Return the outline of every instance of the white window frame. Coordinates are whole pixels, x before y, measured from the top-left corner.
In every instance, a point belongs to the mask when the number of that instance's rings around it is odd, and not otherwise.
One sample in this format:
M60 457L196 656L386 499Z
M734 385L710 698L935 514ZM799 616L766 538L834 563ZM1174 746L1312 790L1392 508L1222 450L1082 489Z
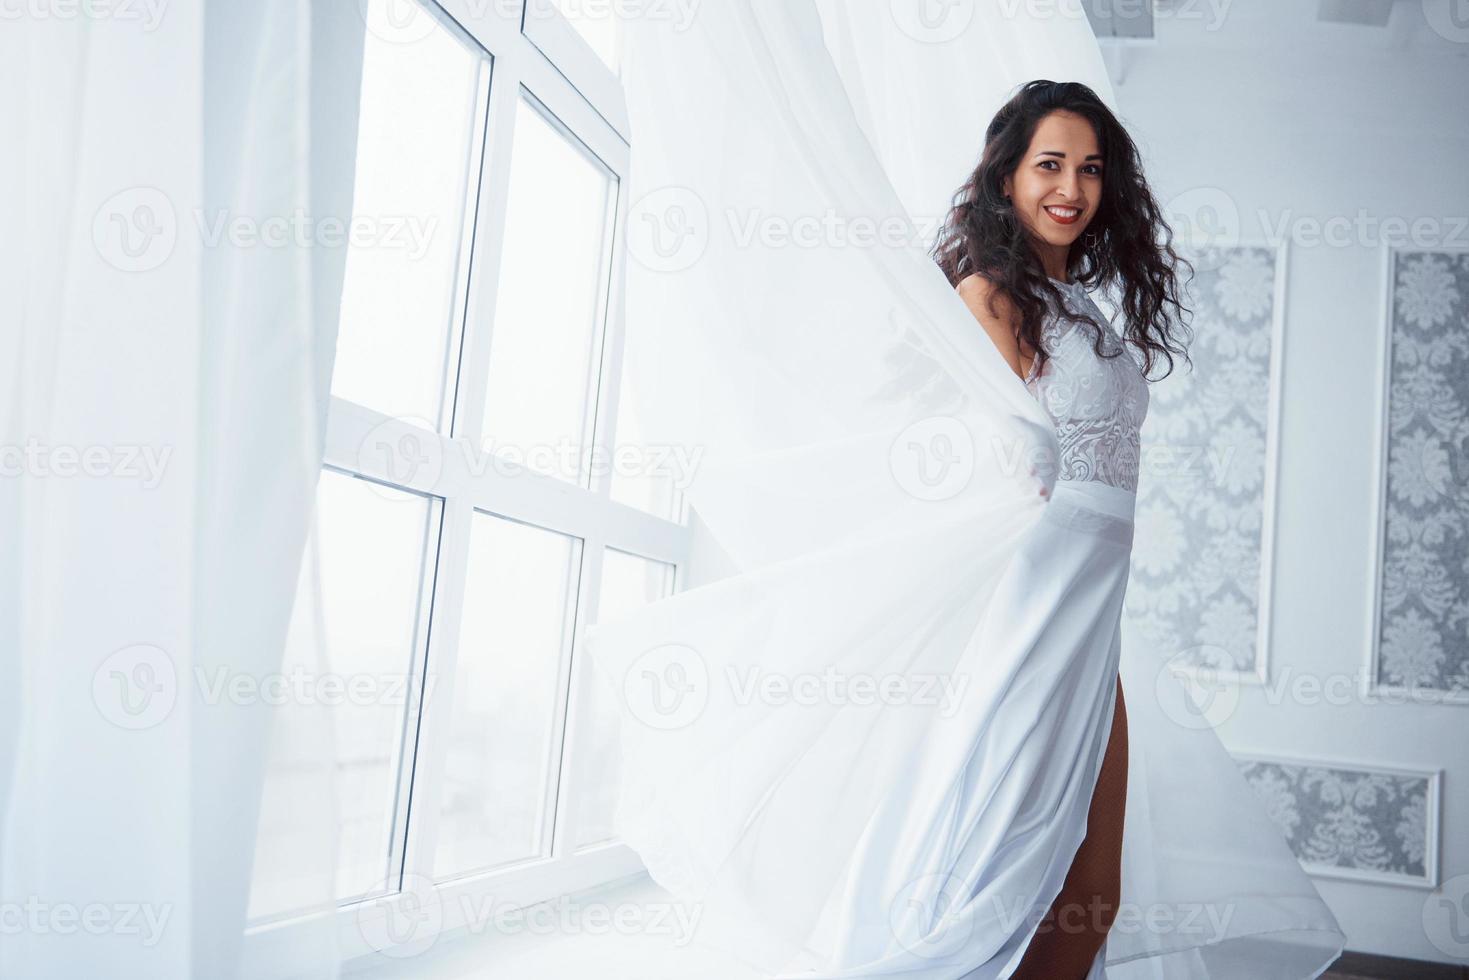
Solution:
M480 85L488 85L487 112L473 139L481 145L478 190L461 255L450 354L459 371L449 371L443 414L450 436L333 395L328 420L324 466L438 499L441 510L433 579L424 590L428 639L415 650L403 743L392 861L407 873L431 876L438 837L439 789L448 738L472 524L476 510L559 532L583 541L569 655L560 663L556 723L547 802L551 815L575 813L574 785L561 792L561 773L573 771L576 669L583 631L598 604L604 552L610 548L674 567L674 591L682 587L692 539L686 511L679 500L677 519L664 519L610 499L611 479L593 479L591 489L510 465L470 467L467 452L481 453L491 337L508 205L511 152L519 113L539 106L548 120L584 148L615 180L606 254L610 257L591 374L592 446L615 445L624 338L622 311L630 135L621 81L548 0L417 0L462 38L489 57ZM443 914L438 936L465 927L465 904L493 897L496 909L526 906L643 872L642 862L626 844L612 840L572 851L568 822L556 819L549 835L550 856L441 882L433 888ZM366 897L329 912L259 923L246 930L251 961L287 966L298 930L321 927L321 915L334 915L344 962L384 948L387 917L404 898L401 893ZM404 437L415 439L435 465L395 473L393 462L363 448ZM436 679L432 698L423 703L423 676L430 667Z

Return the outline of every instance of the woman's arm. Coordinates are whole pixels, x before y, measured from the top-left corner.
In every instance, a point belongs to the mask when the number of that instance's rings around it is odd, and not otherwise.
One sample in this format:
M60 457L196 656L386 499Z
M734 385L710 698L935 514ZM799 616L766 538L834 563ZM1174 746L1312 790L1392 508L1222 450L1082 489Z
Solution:
M980 274L970 274L956 286L959 294L999 350L1004 359L1022 380L1027 376L1034 355L1033 351L1022 351L1022 344L1018 338L1019 314L1007 296L989 280Z

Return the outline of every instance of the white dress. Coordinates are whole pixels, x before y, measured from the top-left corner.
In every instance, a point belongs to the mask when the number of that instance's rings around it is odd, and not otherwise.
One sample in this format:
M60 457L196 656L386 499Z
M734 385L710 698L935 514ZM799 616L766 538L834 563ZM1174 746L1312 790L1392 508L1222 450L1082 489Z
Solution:
M1057 427L1061 470L1041 517L1026 529L1002 569L966 564L966 539L1004 529L945 527L923 542L865 539L818 568L793 563L697 589L649 607L648 613L589 631L593 656L622 699L624 759L618 829L662 886L701 910L700 941L723 949L778 978L901 977L911 980L987 980L1011 975L1060 888L1086 831L1087 812L1106 746L1120 673L1128 710L1130 748L1121 911L1088 978L1214 978L1299 980L1319 975L1342 948L1338 926L1210 727L1189 727L1185 690L1164 668L1125 651L1120 621L1129 568L1142 425L1149 394L1139 363L1080 285L1056 282L1072 309L1095 316L1111 359L1096 356L1091 327L1049 318L1042 335L1050 360L1025 383ZM630 691L655 674L695 701L680 719L638 711ZM805 700L787 695L820 670L902 690L894 697L842 695L834 685ZM729 616L731 593L749 596L740 616ZM916 692L926 682L945 695L924 701ZM872 568L889 570L880 590L870 586Z

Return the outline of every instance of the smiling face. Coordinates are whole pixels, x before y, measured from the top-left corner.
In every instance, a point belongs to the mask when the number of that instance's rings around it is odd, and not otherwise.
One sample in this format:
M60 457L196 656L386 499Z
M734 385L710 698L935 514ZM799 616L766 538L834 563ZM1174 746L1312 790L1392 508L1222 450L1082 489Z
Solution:
M1014 174L1005 179L1004 191L1011 200L1018 218L1036 239L1036 248L1049 276L1064 280L1070 246L1087 230L1101 202L1103 179L1102 154L1095 131L1085 117L1061 109L1045 116L1038 125L1030 145Z

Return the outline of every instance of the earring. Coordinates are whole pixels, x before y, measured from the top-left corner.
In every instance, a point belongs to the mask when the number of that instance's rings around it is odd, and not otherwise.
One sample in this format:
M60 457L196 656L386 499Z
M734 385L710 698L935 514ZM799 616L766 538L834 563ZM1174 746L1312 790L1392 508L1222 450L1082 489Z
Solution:
M1084 236L1087 247L1094 248L1097 246L1099 239L1096 232L1089 232Z

